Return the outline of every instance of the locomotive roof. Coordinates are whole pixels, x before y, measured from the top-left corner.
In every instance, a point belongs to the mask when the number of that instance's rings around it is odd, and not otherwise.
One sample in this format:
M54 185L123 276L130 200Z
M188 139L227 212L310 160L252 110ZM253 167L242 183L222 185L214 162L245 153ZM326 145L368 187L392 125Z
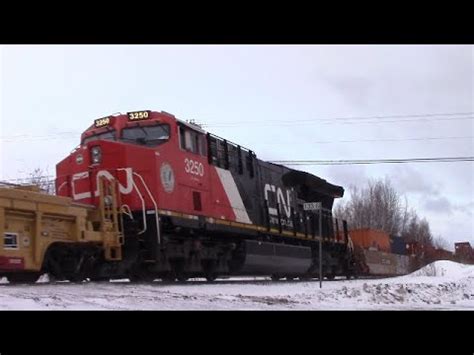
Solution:
M317 176L307 172L292 169L283 175L282 178L283 183L288 186L304 186L311 190L313 190L335 197L342 197L344 193L344 188L340 186L332 184L321 178Z
M183 121L179 119L176 119L176 121L180 124L185 126L189 128L199 132L203 134L206 134L207 132L201 128L202 127L194 123L190 122Z
M335 197L342 197L344 193L343 187L336 185L334 185L319 177L307 172L292 169L285 167L290 170L282 176L283 183L288 186L302 186L314 191L317 191L321 193ZM179 124L204 134L208 133L208 132L201 128L201 126L193 122L188 122L178 119L174 115L164 111L159 112L155 111L136 111L139 112L154 112L160 114L169 116L176 120ZM130 114L116 113L106 117L122 117ZM240 147L248 151L256 157L255 153L247 148ZM83 134L92 128L96 127L93 123ZM224 140L224 139L209 133L212 136L216 138ZM278 166L283 166L281 165L268 162L267 163ZM228 143L237 145L229 141L225 140Z

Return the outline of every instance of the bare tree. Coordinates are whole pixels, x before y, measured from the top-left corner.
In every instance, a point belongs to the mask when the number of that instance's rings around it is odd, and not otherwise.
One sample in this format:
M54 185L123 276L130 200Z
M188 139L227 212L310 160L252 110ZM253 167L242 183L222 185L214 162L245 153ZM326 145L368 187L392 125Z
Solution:
M433 239L433 245L437 248L441 249L448 250L450 245L449 246L449 242L440 236L439 236Z
M370 180L365 188L359 188L354 186L350 186L351 198L345 205L338 205L338 209L335 211L336 215L343 216L354 228L371 228L383 230L390 234L399 234L403 225L403 211L407 207L402 205L400 197L396 190L393 187L388 179L383 180Z
M430 229L428 221L424 218L420 219L415 211L411 209L408 225L406 229L402 235L407 241L413 242L417 242L422 244L426 244L433 245L433 238Z
M30 174L29 172L29 177L25 179L25 183L37 186L46 193L51 195L55 194L55 188L54 179L48 175L46 171L40 168L35 168Z
M369 180L366 186L361 188L350 186L351 199L345 203L338 204L334 211L336 216L347 220L351 228L370 228L382 230L391 235L400 235L404 237L409 241L414 241L426 244L432 244L433 240L428 223L425 219L420 219L414 210L409 211L406 197L399 194L392 185L389 179L385 178L384 180Z
M409 222L410 215L408 207L408 201L406 196L404 196L404 205L402 209L401 223L400 228L400 235L403 235L405 232L407 228L407 226Z

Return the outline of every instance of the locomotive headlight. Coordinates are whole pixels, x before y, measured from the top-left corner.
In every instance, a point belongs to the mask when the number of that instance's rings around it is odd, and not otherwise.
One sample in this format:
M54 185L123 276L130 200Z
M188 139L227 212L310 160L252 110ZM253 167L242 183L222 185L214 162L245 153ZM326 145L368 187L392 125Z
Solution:
M91 148L91 159L92 163L100 163L101 161L101 149L99 146L95 146Z

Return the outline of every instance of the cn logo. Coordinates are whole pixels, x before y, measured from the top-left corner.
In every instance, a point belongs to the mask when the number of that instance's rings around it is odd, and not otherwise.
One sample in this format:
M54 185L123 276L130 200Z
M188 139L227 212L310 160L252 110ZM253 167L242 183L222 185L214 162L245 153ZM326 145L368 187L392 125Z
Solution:
M91 191L79 192L77 190L77 183L84 179L89 179L90 176L88 171L84 172L77 173L72 176L71 187L72 185L72 195L74 200L79 200L93 197ZM119 190L121 194L130 194L132 191L134 182L133 181L133 173L132 168L124 168L122 169L117 169L125 172L125 178L126 184L122 185L119 181ZM100 170L96 176L96 185L98 187L99 178L102 176L111 181L115 179L115 178L111 173L106 170ZM94 193L95 196L99 196L99 192L97 187Z
M270 184L266 184L264 188L264 192L265 200L269 201L268 200L269 193L276 194L276 201L281 207L282 205L287 218L291 218L291 202L290 191L286 189L286 200L281 188ZM278 210L274 207L269 207L269 214L276 216L278 215Z

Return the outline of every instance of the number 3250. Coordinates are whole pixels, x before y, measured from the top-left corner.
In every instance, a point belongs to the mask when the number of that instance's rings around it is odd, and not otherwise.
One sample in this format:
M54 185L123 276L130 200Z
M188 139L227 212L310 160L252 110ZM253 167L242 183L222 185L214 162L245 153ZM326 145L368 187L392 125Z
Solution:
M204 167L202 163L196 161L190 160L192 159L185 158L185 172L188 173L195 175L202 176L204 175Z

